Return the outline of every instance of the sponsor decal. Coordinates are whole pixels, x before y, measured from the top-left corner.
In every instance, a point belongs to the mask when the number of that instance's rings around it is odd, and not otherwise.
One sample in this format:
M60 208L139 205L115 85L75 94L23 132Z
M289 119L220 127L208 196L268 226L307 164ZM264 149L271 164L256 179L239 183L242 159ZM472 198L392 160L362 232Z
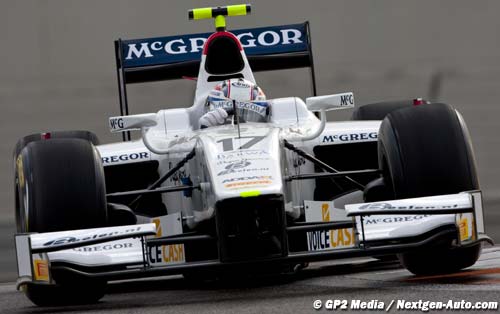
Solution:
M459 220L459 226L460 240L463 241L469 239L469 234L468 221L466 217L464 217Z
M126 50L127 51L125 60L130 60L144 58L152 58L156 55L161 54L173 55L193 53L197 53L201 52L208 37L202 37L186 38L184 36L180 38L169 37L151 42L147 42L131 43L127 45ZM301 31L296 29L284 29L277 31L271 30L259 33L255 32L246 32L236 36L240 41L243 48L284 45L303 43L301 39L303 35Z
M267 115L268 107L268 103L263 101L259 101L261 102L239 102L237 103L237 107L238 109L242 109L254 112L262 116L266 116Z
M236 162L238 160L218 160L215 164L218 166L222 166ZM248 156L246 160L255 161L263 161L267 162L271 160L267 157L261 158L263 157L256 157L248 158Z
M270 154L266 151L262 150L254 150L244 149L246 150L231 151L229 152L219 153L216 158L218 161L221 160L232 160L246 158L255 159L252 157L263 156L267 156ZM232 138L231 141L232 143Z
M236 173L239 170L241 170L245 168L250 165L251 165L251 162L248 161L244 159L244 160L233 162L228 164L224 167L225 169L217 174L217 176L220 176L232 173Z
M248 84L242 81L237 81L230 84L235 87L247 88L249 88L252 87Z
M260 180L270 180L273 178L270 176L248 176L246 177L238 177L225 179L221 182L224 183L222 184L227 183L239 181L243 181Z
M202 33L200 34L185 35L129 40L123 41L123 54L125 58L124 63L124 67L160 64L195 60L199 60L204 45L211 33ZM232 31L239 40L247 55L255 55L271 53L276 53L300 51L304 51L308 49L305 24L297 24L293 25L289 25L261 28L234 30Z
M34 270L34 274L35 280L40 281L49 281L49 276L48 261L46 260L38 259L34 259L33 262Z
M169 181L177 185L182 184L183 180L186 179L190 178L190 174L187 172L185 167L182 167L172 175ZM169 161L168 165L168 169L170 170L174 168L175 164L173 162Z
M138 152L136 153L130 153L118 155L102 157L101 159L102 159L103 164L111 164L125 162L138 160L149 159L150 157L149 152Z
M98 245L75 248L73 249L74 251L83 252L95 252L104 251L119 250L133 247L133 243L116 243L114 244Z
M98 233L91 235L83 237L79 237L71 236L63 237L53 240L47 242L42 245L45 246L54 246L72 243L76 243L78 242L91 240L105 237L109 237L117 235L138 232L141 230L141 226L137 226L139 227L128 229L126 229L122 231L117 231L105 233Z
M308 247L309 251L329 250L330 249L350 247L354 245L354 238L352 229L339 229L335 230L324 230L320 231L308 232Z
M148 247L147 252L150 263L154 265L162 265L182 263L185 262L185 257L184 244L172 244L170 245L165 245ZM155 238L163 237L164 232L162 227L161 218L155 218L151 220L156 226L156 233Z
M423 219L430 216L431 215L405 215L403 216L397 216L383 217L375 218L367 217L363 218L363 220L364 224L368 225L369 224L382 224L389 223L408 222L421 220Z
M257 180L255 181L238 182L234 183L227 184L223 185L227 188L242 188L250 186L263 185L268 185L272 184L272 181L270 180Z
M457 204L451 205L429 206L404 205L395 206L390 203L374 203L370 204L366 204L359 207L359 209L364 210L381 210L390 209L395 210L393 209L409 210L416 209L414 210L423 209L450 209L457 208L460 206Z
M292 160L293 166L294 168L298 168L305 164L306 162L305 158L296 154L294 154L294 156Z
M262 185L267 185L272 184L272 176L249 176L247 177L243 177L229 178L222 181L222 185L223 183L225 188L242 188L251 186Z
M322 141L324 143L330 143L347 142L351 142L368 141L375 140L379 137L377 132L365 132L363 133L349 133L330 135L324 135Z
M192 137L179 137L181 138L177 138L171 141L170 142L168 146L170 148L176 145L183 144L188 142L194 138Z
M322 204L321 208L322 214L322 221L324 222L328 222L330 221L330 217L329 204L327 203L323 204Z
M469 213L464 213L466 214L458 214L456 217L456 221L459 232L460 242L464 242L475 239L474 220L474 219L473 215Z
M185 185L193 185L193 183L190 177L190 175L185 168L182 168L177 171L169 178L169 182L176 186ZM184 190L182 192L185 197L192 197L192 190ZM174 164L170 161L168 167L169 170L173 168Z
M184 251L184 244L173 244L171 245L157 246L153 246L148 248L148 256L151 264L156 265L163 265L168 264L181 263L185 262Z
M110 118L109 121L111 130L120 130L124 128L124 122L122 118Z
M350 247L354 246L355 242L354 230L351 227L346 229L326 230L307 232L308 250L311 251L317 251L335 249ZM336 220L333 213L333 209L330 202L326 202L318 206L314 206L311 211L306 212L306 221L311 222L317 221L328 222Z
M347 95L342 95L341 97L341 101L340 106L345 106L354 105L354 101L353 94L349 94Z
M262 116L266 116L268 112L268 102L264 101L255 101L251 102L243 101L236 101L236 108L249 111L254 112ZM233 105L232 101L223 100L221 101L211 101L210 106L210 111L218 108L228 109L232 109Z
M24 173L23 168L22 155L18 155L16 162L17 172L18 180L20 187L24 187L25 183Z

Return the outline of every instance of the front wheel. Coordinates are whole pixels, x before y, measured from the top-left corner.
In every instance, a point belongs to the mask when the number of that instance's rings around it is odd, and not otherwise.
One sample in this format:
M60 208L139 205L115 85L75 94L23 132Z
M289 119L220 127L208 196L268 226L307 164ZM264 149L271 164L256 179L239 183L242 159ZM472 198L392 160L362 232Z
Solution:
M57 138L30 142L21 149L15 159L16 220L19 232L50 232L103 227L107 226L107 214L105 184L102 163L98 152L92 143L87 140L72 138ZM37 283L28 284L23 288L28 298L34 303L41 306L93 303L99 300L104 294L106 283L67 274L56 273L52 274L56 285L48 285Z
M95 303L104 296L106 287L106 282L79 278L73 278L71 283L68 278L65 278L61 284L58 283L54 285L28 284L24 289L27 297L35 304L39 306L53 306L76 305L90 304Z
M438 246L423 250L418 250L398 255L400 263L407 269L414 274L419 275L427 275L451 273L456 272L473 265L478 259L481 253L482 246L480 244L469 247L448 248L450 246Z
M419 106L401 109L389 113L380 126L378 151L379 157L379 166L382 171L385 185L395 199L411 198L458 193L463 191L478 190L479 185L472 147L467 129L460 114L450 106L445 104L425 104ZM481 250L481 243L467 248L452 248L452 239L444 240L439 243L434 243L432 247L398 255L400 262L411 272L418 275L454 272L473 265L479 257Z

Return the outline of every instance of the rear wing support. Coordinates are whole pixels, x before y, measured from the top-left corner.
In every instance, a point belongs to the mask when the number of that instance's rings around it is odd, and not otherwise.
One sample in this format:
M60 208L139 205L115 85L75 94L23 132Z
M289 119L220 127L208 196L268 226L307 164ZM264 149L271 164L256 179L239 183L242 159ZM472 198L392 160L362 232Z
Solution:
M304 24L306 25L306 30L308 38L308 50L310 67L310 71L312 86L312 96L317 96L317 90L315 74L315 70L313 57L311 41L313 40L311 38L310 25L308 21Z
M115 56L117 71L117 76L118 88L119 96L120 116L129 115L128 102L126 86L125 79L124 80L125 75L125 71L122 65L121 61L123 58L122 52L123 50L122 40L118 39L115 43ZM122 132L123 141L130 141L131 137L130 131Z

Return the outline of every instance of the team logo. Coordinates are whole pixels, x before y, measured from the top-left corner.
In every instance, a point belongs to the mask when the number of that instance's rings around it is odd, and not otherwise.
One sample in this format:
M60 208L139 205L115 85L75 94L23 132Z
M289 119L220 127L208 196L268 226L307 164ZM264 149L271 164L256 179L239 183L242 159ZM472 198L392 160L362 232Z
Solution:
M250 85L246 83L241 81L239 81L231 83L232 86L240 88L248 88L252 87Z
M240 161L234 162L229 164L225 166L225 170L222 171L217 174L218 176L234 173L238 170L245 168L251 164L252 163L246 160L242 160Z

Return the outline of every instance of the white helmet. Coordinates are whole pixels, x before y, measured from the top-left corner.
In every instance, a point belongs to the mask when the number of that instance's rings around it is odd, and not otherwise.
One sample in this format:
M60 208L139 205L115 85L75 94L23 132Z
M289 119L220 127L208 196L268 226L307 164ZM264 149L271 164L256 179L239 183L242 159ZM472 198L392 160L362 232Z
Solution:
M264 93L256 84L242 78L238 79L230 79L216 85L207 98L207 102L206 104L209 112L218 108L222 108L231 112L233 108L233 101L236 101L236 107L238 116L241 122L268 122L269 106Z

